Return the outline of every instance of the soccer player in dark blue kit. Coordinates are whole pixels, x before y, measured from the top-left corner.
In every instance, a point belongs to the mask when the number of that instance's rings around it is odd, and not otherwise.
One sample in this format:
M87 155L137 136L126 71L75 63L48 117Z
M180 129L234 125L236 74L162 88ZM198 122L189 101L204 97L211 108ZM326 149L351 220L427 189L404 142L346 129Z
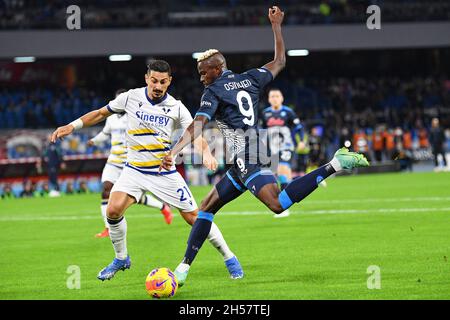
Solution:
M269 90L268 99L270 107L264 109L261 116L261 127L267 130L270 144L270 151L272 155L273 166L276 165L276 172L281 191L289 184L292 179L291 161L295 145L295 136L298 132L300 139L299 143L303 143L304 135L304 130L299 118L293 110L283 104L284 98L280 89L273 88ZM289 216L289 209L288 209L279 214L274 214L275 219Z
M285 48L281 30L284 13L277 7L271 7L268 15L275 38L275 52L273 60L260 68L250 70L241 74L235 73L227 69L225 58L218 50L207 50L198 59L198 69L200 80L205 86L199 109L192 123L185 131L176 144L163 159L160 170L170 168L176 155L186 146L190 144L200 135L206 123L214 118L228 145L232 146L234 153L233 164L221 181L216 184L201 204L197 219L192 228L184 258L175 271L180 287L184 284L191 264L209 233L214 216L225 204L237 198L248 189L274 213L281 213L295 203L299 202L315 190L320 182L339 170L370 165L363 155L351 152L344 148L339 149L329 163L302 177L294 180L281 192L279 188L276 179L271 171L263 169L258 156L260 146L259 142L257 122L257 108L260 94L264 88L286 66ZM244 274L238 259L233 259L228 267L232 278L242 278Z

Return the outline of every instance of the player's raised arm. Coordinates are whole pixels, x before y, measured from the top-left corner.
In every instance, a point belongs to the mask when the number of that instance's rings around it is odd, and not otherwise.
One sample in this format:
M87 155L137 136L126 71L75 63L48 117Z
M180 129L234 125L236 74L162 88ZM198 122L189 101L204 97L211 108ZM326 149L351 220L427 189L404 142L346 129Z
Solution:
M53 133L51 137L51 142L55 144L56 140L64 137L70 134L75 130L81 129L83 127L89 127L94 125L104 120L112 114L107 107L102 107L102 108L92 111L86 114L74 121L64 126L58 127Z
M263 66L267 69L272 73L273 77L276 77L281 70L285 67L286 63L285 47L283 38L281 30L281 26L284 16L284 12L280 10L276 5L269 9L268 17L271 23L274 36L274 42L275 46L274 53L274 59L270 62Z

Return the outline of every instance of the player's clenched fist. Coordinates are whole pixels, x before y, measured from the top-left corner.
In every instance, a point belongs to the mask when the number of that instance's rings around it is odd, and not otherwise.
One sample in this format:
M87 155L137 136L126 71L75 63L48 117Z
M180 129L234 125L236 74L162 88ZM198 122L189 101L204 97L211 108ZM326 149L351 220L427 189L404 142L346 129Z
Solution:
M52 143L55 143L57 139L60 139L70 134L74 131L74 128L72 124L69 124L61 127L59 127L52 133L51 140Z
M277 24L281 24L283 20L284 16L284 12L280 10L280 8L276 6L272 6L274 7L269 8L269 11L268 16L270 21L272 25Z
M210 153L203 156L203 165L208 169L214 171L217 169L218 165L218 163L214 156Z
M167 154L167 155L162 158L162 162L159 169L159 171L160 173L162 169L170 170L174 162L173 155L170 153Z

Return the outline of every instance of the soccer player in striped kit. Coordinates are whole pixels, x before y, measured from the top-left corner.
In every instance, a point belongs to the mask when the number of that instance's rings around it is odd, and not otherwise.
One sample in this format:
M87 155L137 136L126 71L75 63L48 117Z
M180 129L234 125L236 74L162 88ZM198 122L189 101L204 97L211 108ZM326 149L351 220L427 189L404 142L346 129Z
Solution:
M101 232L94 235L98 238L102 238L109 237L109 227L107 222L106 213L108 201L112 187L119 178L123 170L127 157L126 136L127 114L114 114L106 119L104 128L94 137L87 142L88 146L98 145L106 141L110 140L111 146L110 154L103 170L101 179L102 185L101 213L105 224L105 229ZM168 205L145 193L138 202L141 204L150 207L159 209L164 217L166 224L172 223L173 215ZM119 89L116 93L116 97L120 94L128 91L124 89Z

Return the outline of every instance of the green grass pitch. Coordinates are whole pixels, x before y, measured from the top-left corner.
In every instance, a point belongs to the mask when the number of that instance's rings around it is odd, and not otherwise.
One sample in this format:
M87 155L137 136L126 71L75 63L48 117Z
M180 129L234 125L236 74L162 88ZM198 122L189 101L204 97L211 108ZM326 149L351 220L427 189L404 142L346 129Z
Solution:
M230 280L221 257L209 243L205 243L192 268L185 286L180 289L174 299L450 299L450 173L417 173L413 174L386 174L330 178L327 188L320 188L302 203L291 207L292 216L284 219L276 219L248 192L224 208L215 219L231 248L239 258L245 270L245 279ZM158 211L135 205L126 214L128 222L128 247L132 262L132 269L117 274L111 281L102 282L96 279L98 271L113 260L113 250L109 239L95 239L94 234L102 229L98 194L67 196L50 199L26 199L0 200L0 233L1 247L0 270L0 299L149 299L144 286L145 276L155 267L175 268L184 254L185 246L190 229L178 215L170 226L166 225ZM81 289L68 289L66 283L69 276L67 270L70 265L80 266L81 274ZM367 289L368 267L373 265L380 267L381 289ZM193 187L192 191L199 203L210 187Z

